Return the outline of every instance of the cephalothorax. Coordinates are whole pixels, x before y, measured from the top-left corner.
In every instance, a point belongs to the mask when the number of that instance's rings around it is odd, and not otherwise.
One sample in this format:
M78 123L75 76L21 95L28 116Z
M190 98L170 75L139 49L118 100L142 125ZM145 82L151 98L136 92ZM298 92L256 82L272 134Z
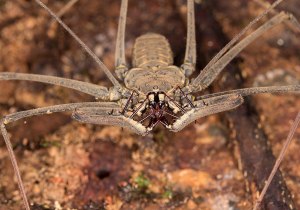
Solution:
M56 20L84 49L98 64L107 76L113 85L110 89L94 84L63 78L42 75L2 72L0 74L0 80L27 80L57 85L77 90L90 95L104 102L91 102L64 104L19 112L8 115L0 120L1 131L9 151L26 209L30 209L17 164L5 125L30 116L69 111L73 113L73 118L81 122L104 125L113 125L125 127L138 134L145 135L151 131L157 124L161 124L168 129L175 132L180 131L189 124L202 117L236 108L243 103L243 97L254 94L262 93L287 92L300 92L300 85L277 86L248 88L206 95L196 98L192 94L207 88L234 57L253 41L271 28L285 21L290 21L300 30L299 22L290 14L283 12L277 14L256 29L249 35L241 39L247 30L264 17L283 0L278 0L254 20L222 49L192 81L190 77L195 70L196 58L195 24L194 9L194 0L187 0L187 39L185 57L182 65L178 67L173 65L173 57L170 45L164 36L153 33L147 33L137 38L134 46L132 68L130 68L125 59L125 29L128 0L122 0L116 45L115 62L115 71L118 81L103 63L97 57L58 16L39 0L35 0L38 4L49 12Z
M161 123L167 128L172 129L171 122L166 118L171 117L176 118L175 114L183 110L183 106L177 102L172 98L177 89L179 89L185 85L186 79L184 73L181 68L173 65L173 57L170 45L166 38L161 35L153 33L148 33L137 38L134 46L133 55L133 68L118 74L120 79L124 79L125 87L137 94L137 104L134 100L134 94L132 94L122 113L126 114L131 99L133 102L133 112L130 116L132 119L135 115L143 117L139 122L142 123L149 118L150 122L146 126L147 131L150 131L156 124Z

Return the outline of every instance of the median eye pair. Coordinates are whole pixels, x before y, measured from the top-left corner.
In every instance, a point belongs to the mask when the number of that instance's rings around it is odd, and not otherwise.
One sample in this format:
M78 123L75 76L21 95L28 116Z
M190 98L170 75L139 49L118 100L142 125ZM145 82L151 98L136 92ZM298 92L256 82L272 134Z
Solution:
M157 108L161 109L164 108L165 104L165 97L164 93L151 93L148 95L149 103L149 104L151 108L156 108L157 110Z

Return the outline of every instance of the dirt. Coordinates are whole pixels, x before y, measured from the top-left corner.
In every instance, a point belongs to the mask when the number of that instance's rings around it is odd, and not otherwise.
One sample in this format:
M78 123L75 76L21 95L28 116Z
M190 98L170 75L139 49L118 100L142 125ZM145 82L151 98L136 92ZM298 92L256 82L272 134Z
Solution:
M255 196L250 192L242 172L226 125L222 124L219 115L210 116L199 120L178 133L172 133L160 127L148 136L142 137L117 127L86 125L71 120L70 113L33 117L8 126L28 196L33 209L168 209L236 209L245 210L251 208ZM0 71L32 73L52 75L80 80L110 87L109 81L89 56L83 52L79 45L33 1L15 0L17 1L0 1ZM242 52L240 66L246 81L245 86L299 84L300 70L299 51L299 35L291 31L287 25L281 25L252 44ZM115 0L91 1L79 0L62 18L101 59L113 71L114 63L114 51L120 2ZM185 46L185 26L181 14L186 8L171 1L146 1L130 0L128 15L126 37L126 57L130 61L133 43L136 37L147 32L158 32L169 38L175 56L175 61L180 64L180 59ZM95 101L91 97L68 89L28 82L8 82L0 81L0 116L18 111L57 104L84 101ZM270 140L270 146L277 157L288 133L291 123L300 107L299 97L292 94L286 96L265 94L253 97L251 101L258 110L262 125ZM241 30L246 24L263 10L259 5L239 0L232 1L217 1L214 13L221 24L226 35L231 38ZM0 209L22 209L22 203L4 142L0 140ZM299 148L300 129L299 129L281 168L296 205L296 209L300 209L300 169L297 163L300 159ZM291 11L300 21L299 1L288 0L279 8ZM50 8L57 12L65 5L67 1L45 1Z

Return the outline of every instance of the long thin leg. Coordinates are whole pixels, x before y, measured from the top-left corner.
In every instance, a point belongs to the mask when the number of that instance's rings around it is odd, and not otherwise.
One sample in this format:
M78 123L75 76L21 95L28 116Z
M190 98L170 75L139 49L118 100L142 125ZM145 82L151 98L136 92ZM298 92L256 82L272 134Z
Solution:
M58 11L57 16L60 18L71 8L79 1L77 0L70 0L65 6Z
M271 173L270 174L262 191L254 206L253 210L258 210L261 203L267 191L269 186L271 183L274 176L279 168L280 165L286 153L287 149L291 142L298 126L300 122L300 112L298 112L298 114L289 132L288 136L280 153L279 156L276 161Z
M10 139L4 124L0 121L0 126L2 135L4 139L7 149L8 150L10 159L13 166L14 172L17 178L18 186L19 187L21 196L23 200L24 205L26 210L30 210L30 208L29 203L27 198L25 189L23 183L20 173L16 158L14 154Z
M120 107L115 103L110 103L90 102L86 102L84 103L75 103L58 105L34 109L15 113L8 115L2 119L0 119L0 124L1 132L8 150L10 159L12 163L15 175L16 175L18 184L20 191L24 204L26 210L30 210L30 208L26 193L21 177L18 165L12 147L10 139L5 126L7 124L21 119L37 115L50 114L50 113L59 112L74 111L78 108L84 107L99 106L108 109L112 109Z
M3 118L3 123L6 124L25 118L37 115L50 114L58 112L62 112L73 111L79 108L86 107L94 107L98 106L101 108L106 108L104 107L113 108L119 108L119 106L117 103L109 102L85 102L81 103L73 103L57 105L46 107L39 108L23 111L18 112L11 114L10 114Z
M245 96L264 93L278 93L295 92L300 94L300 85L289 85L287 86L276 86L260 87L256 87L240 89L233 90L221 92L210 94L205 95L197 97L197 100L199 100L214 97L223 95L234 94L238 94L244 97Z
M262 0L253 0L253 2L254 2L262 7L266 9L269 9L270 5L271 6L269 2ZM295 25L291 24L290 22L286 22L285 24L288 28L290 30L293 32L298 34L299 32L299 31L296 27L295 29ZM279 12L275 10L277 9L272 8L273 9L269 12L273 15L278 14Z
M207 116L213 114L233 109L237 107L243 103L243 99L242 96L235 94L228 94L230 95L219 96L207 99L205 102L203 100L194 102L195 107L188 111L176 120L170 128L172 131L177 132L181 130L186 126L191 123L195 121L199 118Z
M128 0L122 0L120 12L118 27L118 31L117 36L115 54L115 61L116 73L119 79L123 79L125 75L124 74L128 69L128 68L125 57L125 35L126 21L128 4Z
M52 76L41 75L35 74L15 73L7 72L0 72L0 80L22 80L39 82L61 86L79 91L93 96L100 99L105 100L109 99L109 92L107 88L105 87L85 82L69 79Z
M39 0L35 0L38 4L48 12L64 29L77 41L80 45L96 62L99 66L104 72L109 79L113 84L115 87L120 88L121 88L121 86L120 84L110 71L101 60L97 57L95 53L93 53L91 49L72 31L60 18L43 3Z
M202 89L204 89L209 86L218 75L231 60L246 47L251 43L257 38L261 36L262 34L270 29L286 20L289 20L300 28L300 24L297 21L292 15L282 12L273 17L273 18L269 20L249 35L234 46L225 54L209 68L202 71L201 72L197 78L191 83L190 89L193 91L198 91Z
M188 0L187 3L187 36L186 49L185 53L184 64L181 66L185 73L185 74L187 77L191 75L195 70L196 58L196 48L195 21L194 0Z
M223 47L205 67L203 70L208 69L226 53L232 46L236 44L239 39L255 24L268 14L279 4L284 0L277 0L261 14L258 16L253 20L241 31L227 44Z

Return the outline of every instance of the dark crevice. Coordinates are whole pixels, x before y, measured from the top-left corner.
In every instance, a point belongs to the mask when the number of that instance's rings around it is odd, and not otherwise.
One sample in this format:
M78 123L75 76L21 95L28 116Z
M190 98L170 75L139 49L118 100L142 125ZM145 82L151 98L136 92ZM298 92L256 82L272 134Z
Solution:
M226 122L229 128L232 133L231 137L237 146L240 154L237 161L242 163L243 170L247 175L245 178L249 185L247 186L256 186L256 189L251 189L253 195L257 195L257 190L261 191L264 185L265 181L271 170L275 161L275 159L268 144L268 140L266 135L262 129L258 127L259 122L259 118L256 110L250 99L247 99L243 105L236 109L222 114L222 120ZM198 30L198 36L201 36L201 40L198 39L197 45L201 47L200 52L197 52L206 57L206 63L224 46L230 41L223 32L221 27L214 17L212 12L214 8L214 2L209 1L206 4L196 5L196 26ZM266 210L283 209L290 209L290 206L295 206L291 195L279 170L275 176L264 199L261 207ZM212 89L216 92L241 88L243 87L244 81L240 69L237 64L236 58L233 62L231 62L212 85ZM214 48L208 47L207 42L209 41L214 43Z
M109 177L111 174L112 173L108 170L105 169L101 169L96 172L96 176L101 180L102 180Z

